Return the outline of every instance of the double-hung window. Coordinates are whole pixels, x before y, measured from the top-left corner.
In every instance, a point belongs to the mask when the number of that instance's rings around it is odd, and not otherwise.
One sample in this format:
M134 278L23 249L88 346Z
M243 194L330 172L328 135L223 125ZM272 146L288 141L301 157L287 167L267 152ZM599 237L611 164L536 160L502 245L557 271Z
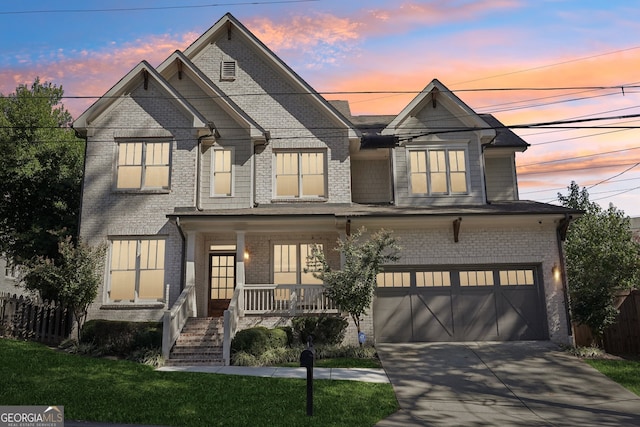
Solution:
M409 171L410 193L414 195L441 195L468 194L468 177L466 159L466 151L462 149L439 149L415 149L409 151Z
M212 186L211 195L217 197L232 196L233 178L232 172L233 158L233 150L229 149L215 148L211 150L212 154L211 165L212 163Z
M326 197L327 191L326 192L325 151L304 151L302 152L277 152L275 155L275 191L276 197L289 198L318 197Z
M108 301L115 302L164 301L164 277L165 243L164 239L149 238L151 239L118 239L111 242L110 280L108 291Z
M157 190L169 189L170 153L171 142L165 141L160 142L144 141L127 141L118 143L117 179L116 182L116 188L126 190L144 190L148 189Z

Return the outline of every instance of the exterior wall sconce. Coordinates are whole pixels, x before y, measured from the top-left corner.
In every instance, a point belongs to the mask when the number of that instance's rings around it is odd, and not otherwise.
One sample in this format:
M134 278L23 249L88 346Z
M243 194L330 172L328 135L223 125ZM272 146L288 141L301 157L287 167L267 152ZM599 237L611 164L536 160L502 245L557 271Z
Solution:
M559 281L561 277L561 273L560 268L557 264L558 263L554 263L552 270L553 276L556 281Z
M249 251L245 250L243 255L244 261L249 261L250 257Z

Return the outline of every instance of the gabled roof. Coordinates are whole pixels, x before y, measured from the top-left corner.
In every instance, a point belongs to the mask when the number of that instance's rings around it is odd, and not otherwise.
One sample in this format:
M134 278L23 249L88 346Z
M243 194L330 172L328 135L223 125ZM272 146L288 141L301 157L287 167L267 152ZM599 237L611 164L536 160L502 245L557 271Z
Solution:
M486 139L492 139L495 135L495 131L474 111L438 80L434 79L396 116L382 132L382 134L395 134L398 128L409 118L416 115L429 103L436 102L442 104L463 123L468 127L481 129L481 138Z
M117 83L74 121L73 126L80 134L86 136L87 130L91 125L101 114L121 97L126 95L132 91L145 77L144 75L146 71L147 78L152 79L166 92L167 98L187 114L191 118L193 127L197 129L205 130L209 129L206 119L198 111L179 95L177 91L146 61L142 61L128 73Z
M491 114L480 114L480 117L490 126L496 131L496 136L492 142L486 146L490 148L516 148L522 151L526 150L531 145L525 141Z
M187 48L184 51L184 55L191 60L201 51L213 41L219 37L240 34L250 43L254 46L259 53L264 56L266 60L271 62L285 78L287 78L292 85L303 92L309 94L311 99L318 104L323 111L334 121L345 128L349 133L349 138L360 138L359 131L355 128L332 106L314 89L307 83L241 23L231 14L227 13L217 22Z
M185 71L191 75L196 84L211 96L211 100L217 104L222 109L240 125L249 130L250 134L253 139L265 139L265 130L258 124L224 93L197 67L180 51L176 51L166 59L157 69L160 74L168 78L172 73L172 66L180 67L183 73Z

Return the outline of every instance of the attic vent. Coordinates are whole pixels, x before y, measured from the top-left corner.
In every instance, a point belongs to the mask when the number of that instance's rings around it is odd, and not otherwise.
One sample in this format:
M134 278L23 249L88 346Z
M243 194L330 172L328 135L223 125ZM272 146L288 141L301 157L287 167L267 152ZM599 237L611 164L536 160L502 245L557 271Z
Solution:
M221 80L235 80L236 76L236 62L234 61L223 61L221 64Z

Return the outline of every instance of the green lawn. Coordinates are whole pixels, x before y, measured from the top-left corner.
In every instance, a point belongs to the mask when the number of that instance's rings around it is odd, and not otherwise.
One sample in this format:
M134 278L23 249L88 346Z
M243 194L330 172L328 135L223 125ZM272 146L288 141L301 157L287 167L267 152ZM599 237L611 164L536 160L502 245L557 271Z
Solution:
M131 362L99 359L61 353L38 344L0 339L0 405L65 405L65 419L75 419L123 423L141 423L187 427L198 426L370 426L396 411L398 407L391 385L329 380L314 380L314 416L306 416L306 380L231 376L211 374L170 372L158 372L149 367Z
M640 361L636 360L620 360L598 359L584 359L586 363L587 363L618 383L622 385L636 394L640 396Z

